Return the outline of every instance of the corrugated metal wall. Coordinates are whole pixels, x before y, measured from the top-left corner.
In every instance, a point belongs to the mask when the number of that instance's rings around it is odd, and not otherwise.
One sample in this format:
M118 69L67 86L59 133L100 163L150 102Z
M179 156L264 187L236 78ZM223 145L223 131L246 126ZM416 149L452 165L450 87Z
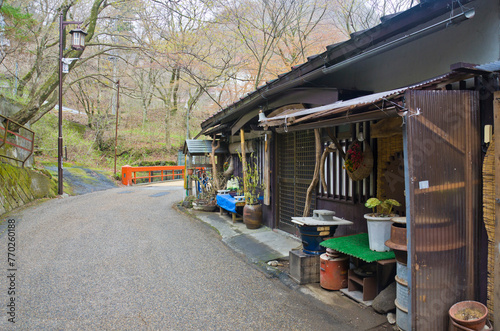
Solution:
M409 112L406 117L407 125L408 170L409 180L410 219L411 297L412 329L423 330L446 330L448 323L448 310L455 302L467 299L474 299L476 284L475 280L477 267L476 259L480 198L480 141L477 93L469 91L407 91L406 100Z

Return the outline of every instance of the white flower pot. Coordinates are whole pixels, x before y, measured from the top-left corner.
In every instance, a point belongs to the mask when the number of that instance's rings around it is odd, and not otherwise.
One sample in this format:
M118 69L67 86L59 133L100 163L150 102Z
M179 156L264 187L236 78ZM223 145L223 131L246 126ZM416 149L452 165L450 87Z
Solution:
M381 252L388 251L391 249L385 245L385 242L390 239L391 227L392 223L394 223L390 220L398 215L392 215L384 217L376 216L371 216L374 215L371 213L363 215L367 221L368 232L369 242L369 246L371 250Z

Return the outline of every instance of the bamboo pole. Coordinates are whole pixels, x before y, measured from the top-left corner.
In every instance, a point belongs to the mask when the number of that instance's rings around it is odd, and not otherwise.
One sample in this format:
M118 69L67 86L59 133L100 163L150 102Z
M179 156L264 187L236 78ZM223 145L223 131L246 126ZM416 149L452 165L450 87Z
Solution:
M245 195L247 191L246 183L247 181L247 164L246 160L245 141L245 137L244 130L242 129L240 129L241 149L241 157L243 173L243 177L244 189Z
M500 148L497 148L500 144L496 144L495 153L495 188L496 186L495 195L495 249L494 278L493 305L496 312L494 315L494 324L495 328L500 328L500 315L499 311L500 305L500 176L499 172L500 168ZM500 130L500 91L496 91L494 94L494 129ZM498 137L498 134L494 135Z

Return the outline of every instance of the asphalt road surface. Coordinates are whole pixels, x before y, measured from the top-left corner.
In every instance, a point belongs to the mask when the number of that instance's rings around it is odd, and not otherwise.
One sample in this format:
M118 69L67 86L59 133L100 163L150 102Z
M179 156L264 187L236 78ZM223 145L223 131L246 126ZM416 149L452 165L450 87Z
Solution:
M238 257L221 241L217 232L203 223L178 212L171 206L183 199L184 191L179 187L159 187L135 186L100 191L84 195L51 200L13 213L4 219L0 241L0 329L37 330L283 330L346 330L351 328L336 321L327 308L312 302L310 298L285 286L277 278L270 278Z

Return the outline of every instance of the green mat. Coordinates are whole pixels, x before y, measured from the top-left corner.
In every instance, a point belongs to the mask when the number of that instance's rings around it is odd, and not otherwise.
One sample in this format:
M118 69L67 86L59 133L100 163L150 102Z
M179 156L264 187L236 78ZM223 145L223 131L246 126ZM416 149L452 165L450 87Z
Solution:
M333 249L348 255L353 256L367 262L372 262L380 260L392 259L396 257L395 256L393 251L383 252L376 252L369 249L368 233L362 233L361 234L351 235L352 236L339 237L326 240L320 243L321 246L328 248Z

